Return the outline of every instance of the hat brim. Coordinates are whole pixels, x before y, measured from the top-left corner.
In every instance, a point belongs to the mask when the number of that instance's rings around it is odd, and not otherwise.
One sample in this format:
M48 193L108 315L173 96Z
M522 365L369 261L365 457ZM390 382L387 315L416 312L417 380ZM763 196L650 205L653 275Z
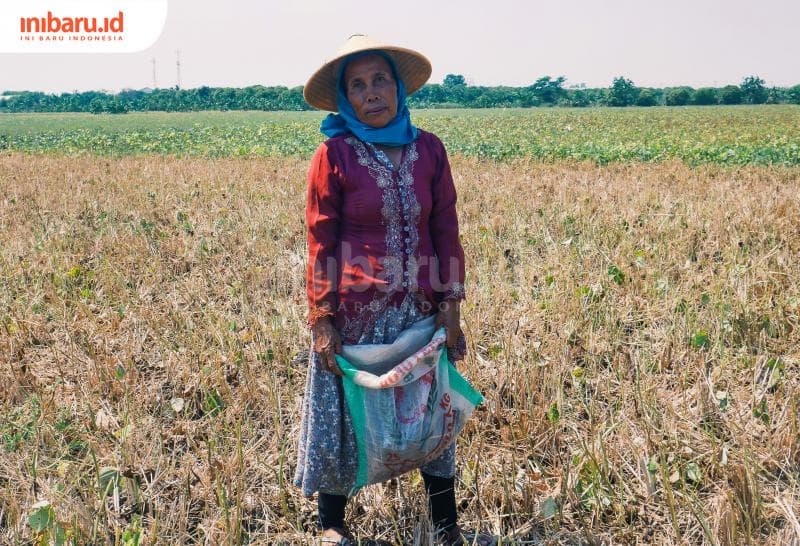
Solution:
M340 64L348 55L361 51L380 50L391 56L395 63L398 73L405 85L407 95L411 95L425 84L430 77L432 70L431 62L419 52L410 49L389 45L370 45L369 47L357 48L342 54L327 62L312 75L304 87L303 95L306 102L317 109L338 112L336 86L336 78Z

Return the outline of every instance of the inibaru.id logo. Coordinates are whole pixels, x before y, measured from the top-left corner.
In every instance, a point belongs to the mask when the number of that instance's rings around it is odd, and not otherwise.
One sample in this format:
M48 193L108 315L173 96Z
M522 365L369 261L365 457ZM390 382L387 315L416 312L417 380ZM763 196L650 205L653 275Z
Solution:
M123 52L127 53L141 51L153 45L163 31L167 16L168 0L0 0L0 53L59 53L93 52L100 53Z
M97 17L62 17L54 16L52 12L48 11L46 16L40 17L20 17L20 30L21 34L38 33L104 33L124 33L124 11L119 11L116 17L104 17L101 24Z

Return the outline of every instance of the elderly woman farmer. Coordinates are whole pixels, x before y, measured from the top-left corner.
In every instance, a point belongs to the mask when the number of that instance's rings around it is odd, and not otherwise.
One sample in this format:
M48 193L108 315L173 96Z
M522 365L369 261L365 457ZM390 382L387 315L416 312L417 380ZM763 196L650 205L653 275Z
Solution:
M415 51L379 43L364 35L352 35L336 56L313 75L303 89L306 101L317 108L334 112L322 122L321 131L330 138L317 148L308 171L307 219L309 251L307 289L312 345L304 402L295 483L307 497L317 492L322 541L349 545L352 541L344 523L344 507L355 480L357 458L353 426L343 395L341 373L334 356L346 344L389 344L408 326L435 313L437 326L445 325L447 351L451 361L463 359L466 346L460 326L459 303L464 297L464 254L459 242L455 191L445 148L437 136L412 126L405 98L422 86L432 73L428 59ZM456 522L454 441L439 457L421 467L433 520L444 544L461 544L464 538ZM478 536L478 544L491 544L491 537Z

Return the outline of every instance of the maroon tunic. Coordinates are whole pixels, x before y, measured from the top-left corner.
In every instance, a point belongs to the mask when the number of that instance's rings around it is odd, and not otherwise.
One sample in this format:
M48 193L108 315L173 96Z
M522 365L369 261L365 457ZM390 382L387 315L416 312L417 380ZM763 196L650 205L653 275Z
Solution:
M405 298L413 298L415 305L426 314L434 311L442 300L464 300L464 254L459 238L455 188L446 151L440 139L432 133L419 129L417 139L404 147L400 165L396 169L383 152L349 134L331 138L320 145L313 156L308 172L307 216L309 257L306 278L310 325L323 316L332 316L344 343L358 343L358 338L387 307L399 307Z

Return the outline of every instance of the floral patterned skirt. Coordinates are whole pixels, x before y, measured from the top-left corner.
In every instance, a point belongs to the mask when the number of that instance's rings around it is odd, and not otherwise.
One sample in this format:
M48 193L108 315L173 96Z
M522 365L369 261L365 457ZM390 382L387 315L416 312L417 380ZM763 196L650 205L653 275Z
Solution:
M323 368L318 354L313 351L314 340L312 335L302 412L302 419L294 484L309 498L317 490L328 494L349 495L356 479L357 463L356 442L352 422L346 405L341 378ZM402 331L415 322L430 316L418 309L411 298L406 298L399 306L386 308L367 331L361 333L357 344L392 343ZM449 478L455 475L455 441L438 458L421 467L425 473L438 477ZM459 347L465 342L460 338Z

